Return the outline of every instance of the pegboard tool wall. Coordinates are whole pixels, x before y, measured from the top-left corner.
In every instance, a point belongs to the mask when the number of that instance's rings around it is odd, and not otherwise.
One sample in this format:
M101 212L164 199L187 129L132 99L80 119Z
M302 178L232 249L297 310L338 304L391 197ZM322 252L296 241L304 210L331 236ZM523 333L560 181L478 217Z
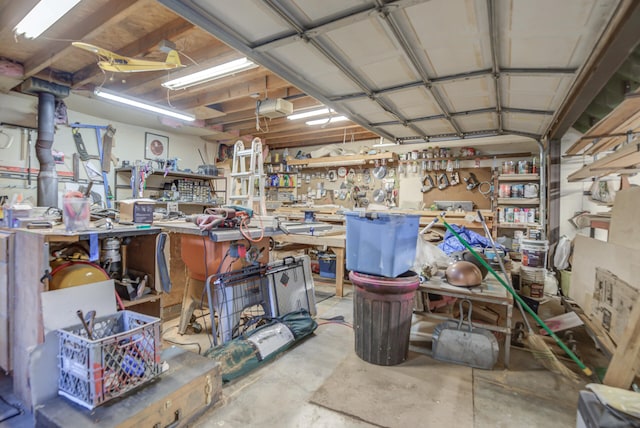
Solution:
M423 194L423 201L427 209L435 201L472 201L474 204L474 209L491 209L491 194L487 194L486 197L479 192L480 186L471 191L467 191L464 179L469 177L470 172L474 174L480 183L485 182L492 183L492 173L490 167L483 167L475 168L460 168L458 171L460 178L460 183L457 185L449 186L442 190L437 188L438 183L435 179L442 171L434 172L436 171L429 172L434 180L435 187L430 191ZM490 187L486 184L482 184L482 190L487 191ZM447 172L449 179L451 181L451 173Z

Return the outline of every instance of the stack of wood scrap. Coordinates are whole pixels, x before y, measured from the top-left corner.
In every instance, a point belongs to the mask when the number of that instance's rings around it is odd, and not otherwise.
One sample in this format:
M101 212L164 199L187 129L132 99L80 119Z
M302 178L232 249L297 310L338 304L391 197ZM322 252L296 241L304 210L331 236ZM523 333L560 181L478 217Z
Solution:
M640 188L632 188L618 192L612 211L608 242L580 236L575 238L571 281L569 296L580 307L585 324L591 329L606 352L611 354L612 358L604 381L606 385L628 388L640 370L640 230L635 223L634 217L640 210Z

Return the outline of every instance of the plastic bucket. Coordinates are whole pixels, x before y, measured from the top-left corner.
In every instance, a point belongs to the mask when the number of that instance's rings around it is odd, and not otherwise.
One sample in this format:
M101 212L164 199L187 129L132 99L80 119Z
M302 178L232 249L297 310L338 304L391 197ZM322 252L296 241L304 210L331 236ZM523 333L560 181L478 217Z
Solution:
M419 277L413 272L409 271L396 278L392 278L369 275L351 271L349 277L355 287L354 300L354 314L355 348L356 354L363 360L373 364L387 366L399 364L405 361L408 356L411 324L415 291L419 285Z
M536 299L540 299L544 297L544 289L546 269L542 268L529 268L522 266L520 270L520 290L523 295Z
M388 277L397 277L410 269L414 262L419 229L419 215L366 212L346 212L346 266L347 270Z
M533 268L540 268L545 269L546 267L548 245L548 241L542 241L526 239L522 239L520 247L520 250L522 254L522 266Z

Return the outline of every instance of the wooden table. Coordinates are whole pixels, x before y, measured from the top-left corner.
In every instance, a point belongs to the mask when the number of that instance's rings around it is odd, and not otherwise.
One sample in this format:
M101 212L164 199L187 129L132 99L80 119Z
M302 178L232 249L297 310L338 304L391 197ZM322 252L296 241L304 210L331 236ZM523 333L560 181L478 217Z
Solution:
M454 297L460 299L468 299L473 302L480 302L497 304L505 306L506 310L506 315L504 325L493 325L474 322L474 326L484 328L488 330L500 332L505 334L504 347L504 366L508 369L510 358L511 326L513 306L513 298L501 284L495 278L487 276L480 286L470 288L453 286L449 284L440 277L434 277L419 285L418 292ZM434 314L428 310L428 305L425 305L424 310L414 310L415 313L438 319L450 319L451 315Z
M292 243L314 246L325 246L332 250L336 255L336 278L335 282L336 288L336 296L343 297L344 293L343 289L344 281L345 251L346 239L344 231L338 231L339 234L333 235L329 232L320 232L317 234L306 233L302 234L289 234L277 236L276 240L281 242Z

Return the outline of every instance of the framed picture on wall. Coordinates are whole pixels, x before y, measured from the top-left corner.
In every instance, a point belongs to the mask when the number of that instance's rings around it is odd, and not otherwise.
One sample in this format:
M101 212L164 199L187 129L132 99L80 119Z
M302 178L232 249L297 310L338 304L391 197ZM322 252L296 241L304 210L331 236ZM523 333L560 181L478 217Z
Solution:
M145 159L152 160L166 160L168 155L169 137L147 132L145 134Z

